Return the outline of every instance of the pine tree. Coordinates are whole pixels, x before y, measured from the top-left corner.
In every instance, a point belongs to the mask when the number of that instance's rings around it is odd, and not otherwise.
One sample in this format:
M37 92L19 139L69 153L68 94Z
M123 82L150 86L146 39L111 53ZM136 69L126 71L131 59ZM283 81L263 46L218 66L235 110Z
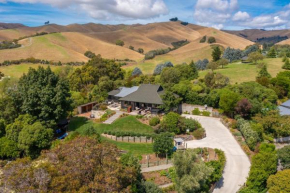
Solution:
M267 55L268 58L276 58L276 51L274 47L273 46Z
M221 57L222 52L221 51L219 47L217 46L216 46L213 51L212 53L212 57L214 62L218 61Z
M288 70L290 70L290 63L288 58L286 58L285 62L282 68Z
M262 78L266 77L267 78L271 78L271 76L268 71L267 68L266 64L265 66L264 64L260 71L257 78Z

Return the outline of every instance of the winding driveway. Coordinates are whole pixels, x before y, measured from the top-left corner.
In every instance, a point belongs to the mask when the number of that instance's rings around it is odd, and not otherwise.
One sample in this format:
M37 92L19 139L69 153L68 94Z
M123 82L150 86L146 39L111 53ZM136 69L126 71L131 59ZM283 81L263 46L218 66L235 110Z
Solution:
M183 115L184 117L198 120L206 130L207 137L201 140L187 141L187 148L195 148L202 147L215 148L220 149L224 151L226 156L226 165L224 170L223 177L218 183L216 187L213 192L216 193L236 193L244 183L245 183L249 173L251 164L247 156L241 148L238 143L227 128L223 125L219 119L210 117L205 117L189 115Z

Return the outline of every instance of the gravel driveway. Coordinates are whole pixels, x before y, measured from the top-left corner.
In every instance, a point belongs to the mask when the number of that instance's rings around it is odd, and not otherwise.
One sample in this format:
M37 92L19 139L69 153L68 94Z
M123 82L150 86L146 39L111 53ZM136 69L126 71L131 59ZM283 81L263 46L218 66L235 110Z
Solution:
M220 149L224 151L226 156L226 165L224 170L223 177L218 183L217 187L215 188L214 193L236 193L243 184L245 183L249 173L251 164L247 156L241 148L238 143L227 128L221 123L219 119L210 117L205 117L189 115L182 115L187 118L192 118L198 120L206 130L207 137L205 139L192 141L187 142L187 147L190 148L204 147L215 148Z

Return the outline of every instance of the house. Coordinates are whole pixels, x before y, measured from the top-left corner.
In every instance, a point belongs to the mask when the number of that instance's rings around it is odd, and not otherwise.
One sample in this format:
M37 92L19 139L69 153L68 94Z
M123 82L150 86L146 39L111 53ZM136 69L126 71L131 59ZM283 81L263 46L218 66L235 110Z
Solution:
M286 116L284 115L289 116L290 116L290 100L287 101L279 106L278 108L281 116Z
M149 111L153 114L158 114L161 110L160 106L163 105L162 95L165 93L164 89L159 85L147 84L143 84L138 87L134 87L130 88L121 87L120 89L112 91L108 93L109 97L109 100L116 100L121 103L121 107L122 109L126 109L131 112L132 111ZM179 109L179 106L175 108Z
M242 63L249 63L249 59L248 56L245 56L241 59Z

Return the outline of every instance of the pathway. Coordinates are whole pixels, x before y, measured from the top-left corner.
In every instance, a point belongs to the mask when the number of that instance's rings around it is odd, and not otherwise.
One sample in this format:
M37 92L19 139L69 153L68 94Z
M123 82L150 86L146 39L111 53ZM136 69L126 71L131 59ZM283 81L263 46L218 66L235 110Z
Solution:
M144 173L156 171L165 170L170 168L173 167L173 164L165 164L167 165L162 165L151 167L143 168L141 169L141 173Z
M111 117L104 122L102 123L107 124L111 124L119 118L119 117L124 113L120 111L116 111L116 114Z
M207 137L201 140L189 141L187 143L187 148L195 148L202 147L215 148L220 149L225 152L226 158L226 165L224 170L222 179L218 183L216 187L213 192L216 193L236 193L244 183L245 183L249 173L251 164L247 156L241 148L238 143L227 128L221 123L219 119L210 117L205 117L189 115L182 115L187 118L192 118L198 120L206 130Z

